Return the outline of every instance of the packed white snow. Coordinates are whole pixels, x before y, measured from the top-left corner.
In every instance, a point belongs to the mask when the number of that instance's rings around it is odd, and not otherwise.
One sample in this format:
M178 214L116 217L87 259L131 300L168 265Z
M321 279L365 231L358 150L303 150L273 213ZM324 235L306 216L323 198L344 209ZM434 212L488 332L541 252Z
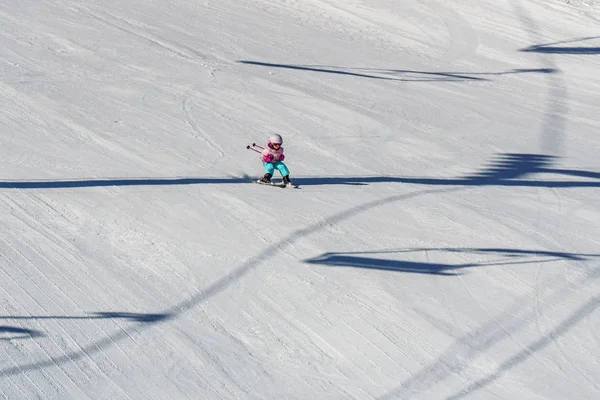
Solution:
M382 0L2 0L0 12L0 399L600 399L600 3L590 0L424 0L404 1ZM283 136L287 167L298 190L270 188L249 183L263 174L261 160L246 145L263 144L275 132Z

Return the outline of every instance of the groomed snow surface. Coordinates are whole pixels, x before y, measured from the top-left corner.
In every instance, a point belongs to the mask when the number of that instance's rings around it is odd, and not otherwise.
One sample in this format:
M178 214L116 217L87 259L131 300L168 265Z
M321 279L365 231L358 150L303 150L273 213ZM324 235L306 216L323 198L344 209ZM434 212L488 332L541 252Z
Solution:
M0 399L600 399L600 3L592 0L179 0L2 0L0 4ZM245 147L254 142L262 146L272 133L283 134L286 161L298 190L269 188L248 183L264 173L258 155Z

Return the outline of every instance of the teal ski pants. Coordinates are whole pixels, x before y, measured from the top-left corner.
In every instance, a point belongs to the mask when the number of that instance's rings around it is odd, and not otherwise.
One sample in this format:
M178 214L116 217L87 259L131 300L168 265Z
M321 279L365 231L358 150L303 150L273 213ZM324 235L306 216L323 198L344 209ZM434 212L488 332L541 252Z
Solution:
M263 163L265 168L265 172L270 174L273 175L276 169L280 172L282 177L288 176L290 172L284 163L280 161L279 161L275 163Z

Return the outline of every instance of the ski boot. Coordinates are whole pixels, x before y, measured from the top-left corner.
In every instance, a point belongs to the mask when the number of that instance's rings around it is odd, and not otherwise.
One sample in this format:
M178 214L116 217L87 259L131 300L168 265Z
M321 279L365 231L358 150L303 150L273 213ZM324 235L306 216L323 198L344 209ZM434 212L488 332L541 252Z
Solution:
M266 173L263 177L258 180L257 183L270 184L272 184L271 177L272 179L272 174L268 173Z
M289 175L287 175L283 177L283 183L288 187L296 187L296 185L293 185L291 181Z

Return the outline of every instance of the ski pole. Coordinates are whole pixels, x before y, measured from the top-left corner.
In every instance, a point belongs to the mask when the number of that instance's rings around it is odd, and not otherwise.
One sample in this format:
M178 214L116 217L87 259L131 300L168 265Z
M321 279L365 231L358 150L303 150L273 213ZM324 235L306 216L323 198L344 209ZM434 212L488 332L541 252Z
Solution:
M249 144L246 148L250 150L254 151L260 154L262 152L258 150L257 150L253 148L252 148Z
M264 150L264 147L261 146L256 144L257 143L253 143L252 145L253 147L257 147L263 150Z

